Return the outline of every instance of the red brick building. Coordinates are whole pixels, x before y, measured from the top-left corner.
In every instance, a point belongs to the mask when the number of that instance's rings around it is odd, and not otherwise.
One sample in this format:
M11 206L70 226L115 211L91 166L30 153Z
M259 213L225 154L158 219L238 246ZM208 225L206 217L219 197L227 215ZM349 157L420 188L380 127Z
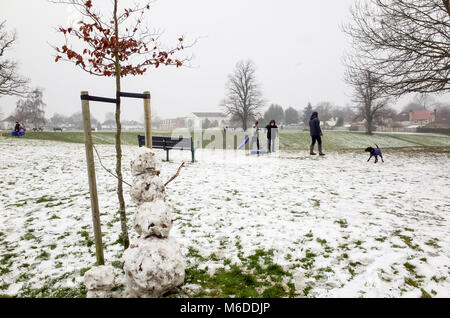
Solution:
M418 111L410 111L409 114L409 120L411 125L416 125L423 126L427 125L436 121L436 110L432 111L425 110L422 110Z

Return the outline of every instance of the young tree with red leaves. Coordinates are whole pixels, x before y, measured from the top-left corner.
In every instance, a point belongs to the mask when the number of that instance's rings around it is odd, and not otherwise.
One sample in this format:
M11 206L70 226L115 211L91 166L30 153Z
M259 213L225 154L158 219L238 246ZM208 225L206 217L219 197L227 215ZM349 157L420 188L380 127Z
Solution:
M65 36L65 44L59 47L54 47L57 52L55 62L62 60L74 63L78 67L92 75L110 77L115 77L117 98L115 117L116 123L116 174L118 178L117 194L119 201L119 210L121 222L123 244L126 250L129 245L129 241L126 218L125 202L123 197L122 174L121 124L120 119L121 113L119 93L121 92L121 78L130 75L142 75L151 67L157 68L161 65L172 65L180 68L186 60L177 58L177 54L193 44L185 45L183 37L178 38L177 45L170 49L163 49L158 40L160 34L152 32L142 25L145 15L150 9L151 1L145 0L143 4L137 4L132 8L119 9L119 0L113 0L112 16L105 18L99 11L94 9L93 0L56 0L51 2L72 5L83 17L77 26L59 27L58 31ZM70 40L80 43L82 48L78 51L69 44Z

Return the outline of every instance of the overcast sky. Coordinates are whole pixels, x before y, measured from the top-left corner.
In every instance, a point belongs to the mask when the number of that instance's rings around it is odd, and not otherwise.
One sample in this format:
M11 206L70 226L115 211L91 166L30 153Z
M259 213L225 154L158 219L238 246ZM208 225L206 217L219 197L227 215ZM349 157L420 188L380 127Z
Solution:
M122 91L135 92L152 91L152 109L159 116L165 118L184 116L193 111L220 111L220 101L224 98L227 75L232 72L236 63L240 60L252 59L257 67L257 76L268 104L277 103L285 107L304 108L309 101L314 105L325 100L343 106L350 103L350 89L343 81L344 70L341 60L349 42L338 27L349 18L349 9L354 0L301 1L297 0L159 0L154 3L147 20L149 27L164 29L163 43L171 44L182 34L188 40L199 38L199 42L188 52L193 55L191 68L160 67L156 70L151 68L144 76L124 78L122 86ZM79 98L80 91L88 90L91 95L114 97L115 93L114 79L91 76L70 64L63 62L55 63L51 44L61 45L63 38L53 29L60 25L66 26L76 17L68 6L49 3L45 0L21 0L7 1L1 0L0 5L0 20L7 19L7 28L18 32L18 40L9 56L20 62L20 72L31 79L32 85L45 88L44 97L47 104L46 115L50 118L54 113L71 114L82 109ZM126 100L123 104L123 119L143 119L142 101ZM102 121L106 112L115 110L111 104L95 104L92 108L93 116ZM9 115L15 107L16 98L4 97L0 99L0 106L5 115ZM100 3L108 15L112 7L109 0L93 0L94 6ZM408 100L404 98L396 106L397 110ZM121 0L131 6L135 1Z

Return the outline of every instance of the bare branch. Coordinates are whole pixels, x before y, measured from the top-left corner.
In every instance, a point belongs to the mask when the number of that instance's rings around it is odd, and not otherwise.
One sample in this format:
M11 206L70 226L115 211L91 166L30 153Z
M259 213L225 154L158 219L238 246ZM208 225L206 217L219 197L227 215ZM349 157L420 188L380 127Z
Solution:
M113 173L111 169L106 168L103 164L97 149L94 144L93 147L95 151L98 158L100 164L103 169L116 178L121 182L124 183L129 186L132 187L132 185L126 182Z
M2 21L4 22L0 22L0 97L3 95L17 96L24 97L30 92L27 86L29 80L19 75L17 71L17 63L8 59L4 58L5 52L12 47L17 37L15 31L11 34L4 30L5 29L6 21Z
M182 168L185 167L185 163L184 161L178 169L175 175L170 178L165 184L164 186L166 186L176 178L178 177Z
M372 0L364 1L358 0L351 10L352 22L343 27L343 31L353 39L353 67L360 70L368 69L382 81L384 93L398 96L412 92L425 93L444 93L450 91L450 19L449 0L418 0L414 1L398 0Z

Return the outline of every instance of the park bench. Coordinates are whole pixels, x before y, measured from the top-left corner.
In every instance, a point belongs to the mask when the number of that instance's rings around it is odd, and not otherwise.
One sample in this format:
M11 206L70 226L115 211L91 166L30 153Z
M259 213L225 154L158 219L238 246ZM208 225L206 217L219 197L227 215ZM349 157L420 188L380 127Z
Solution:
M156 149L162 149L166 151L166 160L169 161L169 152L171 149L186 150L190 150L192 155L192 162L195 163L195 151L193 142L192 138L176 138L168 137L152 136L152 147ZM138 139L139 147L145 146L145 136L138 135Z

